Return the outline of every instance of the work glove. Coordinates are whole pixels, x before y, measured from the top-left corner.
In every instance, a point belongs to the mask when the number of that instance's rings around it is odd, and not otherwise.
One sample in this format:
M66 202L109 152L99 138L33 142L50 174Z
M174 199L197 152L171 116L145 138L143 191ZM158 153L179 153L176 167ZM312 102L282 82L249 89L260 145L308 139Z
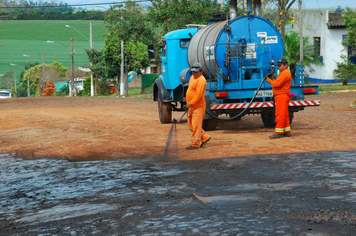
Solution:
M265 77L265 80L267 78L274 79L275 78L274 73L270 73L272 72L268 73Z
M192 106L192 105L188 103L186 105L187 110L188 109Z

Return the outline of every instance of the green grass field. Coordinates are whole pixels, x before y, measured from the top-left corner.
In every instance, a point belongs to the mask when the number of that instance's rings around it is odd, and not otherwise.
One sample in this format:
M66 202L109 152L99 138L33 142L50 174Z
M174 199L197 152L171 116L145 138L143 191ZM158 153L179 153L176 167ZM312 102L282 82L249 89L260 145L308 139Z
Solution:
M48 20L44 21L36 20L33 21L0 21L0 74L5 74L10 71L13 71L16 67L16 74L19 79L19 75L23 70L20 66L25 67L27 62L31 63L42 62L42 51L45 55L44 59L46 64L50 64L54 61L59 62L70 69L71 67L71 38L74 38L74 66L89 66L88 58L83 48L90 48L90 34L89 23L92 22L93 47L99 49L104 48L104 36L107 32L102 21L72 20L73 21L57 20ZM84 37L74 29L65 26L70 25L82 33ZM21 65L19 66L10 66L11 63ZM54 41L59 43L47 43L47 41ZM30 57L23 57L24 54L30 55Z
M356 90L356 84L347 84L349 85L336 84L326 85L320 84L319 87L319 91L322 92L332 92L344 90Z

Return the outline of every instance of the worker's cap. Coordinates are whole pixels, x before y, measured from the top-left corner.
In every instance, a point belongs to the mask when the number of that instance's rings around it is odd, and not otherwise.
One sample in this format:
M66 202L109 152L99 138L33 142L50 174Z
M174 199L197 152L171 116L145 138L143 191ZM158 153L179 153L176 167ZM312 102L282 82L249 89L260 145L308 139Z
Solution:
M199 62L195 62L192 67L190 71L194 72L198 72L198 71L202 70L202 66Z
M284 58L282 58L277 61L277 65L284 64L282 65L288 64L287 60Z

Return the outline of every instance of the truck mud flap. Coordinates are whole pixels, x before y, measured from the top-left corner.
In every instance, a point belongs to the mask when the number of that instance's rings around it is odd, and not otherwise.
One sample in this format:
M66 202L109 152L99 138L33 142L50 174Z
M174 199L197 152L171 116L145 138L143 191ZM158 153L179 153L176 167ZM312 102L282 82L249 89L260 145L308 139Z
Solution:
M171 102L172 100L170 94L167 89L166 89L164 84L162 78L159 78L155 80L154 85L154 93L153 95L154 101L157 101L159 97L160 98L162 99L162 102Z

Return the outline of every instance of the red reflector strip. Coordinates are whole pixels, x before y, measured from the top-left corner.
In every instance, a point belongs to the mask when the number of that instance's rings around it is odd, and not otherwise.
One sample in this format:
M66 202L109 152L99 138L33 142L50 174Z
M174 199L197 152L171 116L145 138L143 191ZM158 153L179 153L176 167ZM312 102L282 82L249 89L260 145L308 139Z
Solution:
M228 92L216 92L215 95L215 97L219 98L226 97L228 96Z
M315 93L316 92L316 88L303 88L303 93L306 94Z
M210 106L210 109L213 110L223 110L242 109L249 105L249 108L259 108L270 107L274 107L274 103L272 102L255 102L250 104L248 103L239 103L219 104L215 104ZM307 101L291 101L289 104L289 106L304 106L302 107L311 106L320 106L320 100L309 100Z

